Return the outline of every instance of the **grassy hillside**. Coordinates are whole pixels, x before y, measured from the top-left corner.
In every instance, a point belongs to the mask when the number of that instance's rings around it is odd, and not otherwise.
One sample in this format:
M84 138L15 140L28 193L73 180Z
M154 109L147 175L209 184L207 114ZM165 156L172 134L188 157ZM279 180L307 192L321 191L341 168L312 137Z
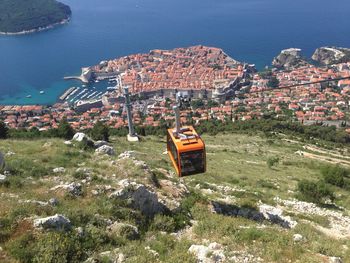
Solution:
M204 136L207 146L208 173L179 179L174 174L165 151L165 137L146 137L138 144L129 144L121 137L113 137L111 141L117 156L97 155L91 150L83 150L77 145L66 145L60 139L38 140L0 140L0 151L6 153L7 169L10 173L0 187L0 262L48 262L59 255L63 262L77 262L98 257L103 262L122 257L127 262L196 262L196 255L188 251L193 244L207 246L215 241L220 249L208 252L207 257L215 257L216 253L225 255L225 262L329 262L330 257L340 257L345 262L350 262L350 236L349 223L350 199L347 167L350 157L347 148L322 147L279 135L270 138L244 134L222 134L214 136ZM149 217L130 207L130 202L110 198L111 189L118 188L119 181L127 178L144 185L157 193L158 197L180 204L176 210ZM297 183L306 179L314 182L323 181L323 167L335 167L334 163L344 163L345 183L342 187L327 184L335 196L334 203L316 204L302 202ZM73 228L67 232L38 230L33 227L33 219L60 213L70 219ZM288 217L297 223L295 227L286 228L277 220L256 220L251 215L256 213L263 204L283 211L283 217ZM127 230L116 235L108 234L108 221L129 223L139 228L139 235L131 239ZM52 190L55 186L69 182L82 183L82 193L74 196L64 191ZM117 157L125 151L133 151L134 159ZM57 198L58 205L41 204L36 201L46 202L53 197ZM64 167L65 171L54 173L53 168ZM190 192L185 194L180 190L183 184ZM222 210L214 210L215 204L221 204ZM300 240L295 238L296 233L302 236ZM241 212L229 214L236 209Z
M71 13L70 7L54 0L0 0L0 32L16 33L17 32L26 31L48 26L59 22L70 17Z

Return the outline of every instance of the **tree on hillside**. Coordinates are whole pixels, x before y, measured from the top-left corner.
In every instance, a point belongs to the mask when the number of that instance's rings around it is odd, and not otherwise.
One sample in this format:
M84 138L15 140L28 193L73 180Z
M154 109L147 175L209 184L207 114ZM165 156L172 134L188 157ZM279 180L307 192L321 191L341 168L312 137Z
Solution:
M91 131L90 134L92 138L92 139L97 140L101 140L108 141L109 139L109 129L106 125L99 121L98 120L94 126Z
M4 123L2 122L0 122L0 139L6 139L8 136L8 129Z
M273 88L277 88L279 85L279 80L274 76L272 76L269 80L267 84L268 87Z
M73 129L68 122L66 118L63 118L60 122L59 124L57 134L58 132L58 137L63 138L69 140L74 136L74 131Z

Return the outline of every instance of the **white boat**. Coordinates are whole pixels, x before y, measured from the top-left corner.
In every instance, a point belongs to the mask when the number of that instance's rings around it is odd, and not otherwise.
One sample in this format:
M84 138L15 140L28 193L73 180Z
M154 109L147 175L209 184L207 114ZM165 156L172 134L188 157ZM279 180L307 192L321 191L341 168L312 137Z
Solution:
M31 98L33 96L31 95L27 95L26 98Z
M43 90L38 93L43 94L45 93L45 92Z

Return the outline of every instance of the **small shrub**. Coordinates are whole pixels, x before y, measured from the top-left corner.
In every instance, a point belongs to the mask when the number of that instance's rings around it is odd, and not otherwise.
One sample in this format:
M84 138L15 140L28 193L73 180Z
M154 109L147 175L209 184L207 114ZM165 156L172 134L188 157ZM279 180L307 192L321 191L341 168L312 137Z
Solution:
M59 263L68 262L81 262L85 257L85 253L82 244L76 236L71 233L60 233L50 232L40 237L36 243L36 253L32 261L37 263L46 262L55 262Z
M75 171L72 176L76 179L85 179L89 176L84 172L79 170L80 171Z
M339 187L344 187L345 181L344 182L344 177L348 175L348 171L345 169L339 166L326 166L321 169L321 172L324 178L325 182Z
M277 164L279 163L279 158L277 157L269 157L266 162L268 167L271 168Z
M330 199L332 202L334 199L334 193L325 183L320 181L318 183L306 180L303 180L298 183L298 190L300 194L301 199L319 204L324 202L326 199Z
M109 129L106 125L99 121L98 121L91 130L90 133L92 139L97 140L101 140L108 141L109 139Z
M72 139L73 135L74 135L74 131L73 129L68 122L66 118L63 118L60 122L58 127L57 132L58 137L63 138L68 140Z
M257 182L257 186L265 188L273 189L277 189L277 187L272 183L266 180L260 179Z
M35 248L35 241L36 241L33 234L29 233L23 235L18 238L13 240L7 245L7 249L12 257L18 260L19 262L28 263L32 262L34 257L36 253Z
M4 123L2 122L0 122L0 139L6 139L8 136L8 129Z
M92 150L94 149L94 145L92 141L88 140L82 140L81 142L77 142L77 147L82 150L87 151Z
M164 215L156 215L154 219L152 224L151 229L158 231L173 232L176 230L176 223L174 219L172 217Z

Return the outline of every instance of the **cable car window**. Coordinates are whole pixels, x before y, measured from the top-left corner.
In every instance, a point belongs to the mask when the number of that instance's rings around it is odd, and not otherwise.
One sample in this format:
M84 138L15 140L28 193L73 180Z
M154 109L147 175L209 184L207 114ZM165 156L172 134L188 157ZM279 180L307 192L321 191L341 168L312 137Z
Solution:
M182 175L188 175L198 173L203 173L205 170L205 160L203 152L203 150L196 150L198 151L193 151L185 152L180 154L181 166L181 171Z
M171 136L168 133L167 138L168 152L169 150L171 154L175 161L177 165L178 166L179 166L178 161L178 156L176 147L173 141L172 140Z

